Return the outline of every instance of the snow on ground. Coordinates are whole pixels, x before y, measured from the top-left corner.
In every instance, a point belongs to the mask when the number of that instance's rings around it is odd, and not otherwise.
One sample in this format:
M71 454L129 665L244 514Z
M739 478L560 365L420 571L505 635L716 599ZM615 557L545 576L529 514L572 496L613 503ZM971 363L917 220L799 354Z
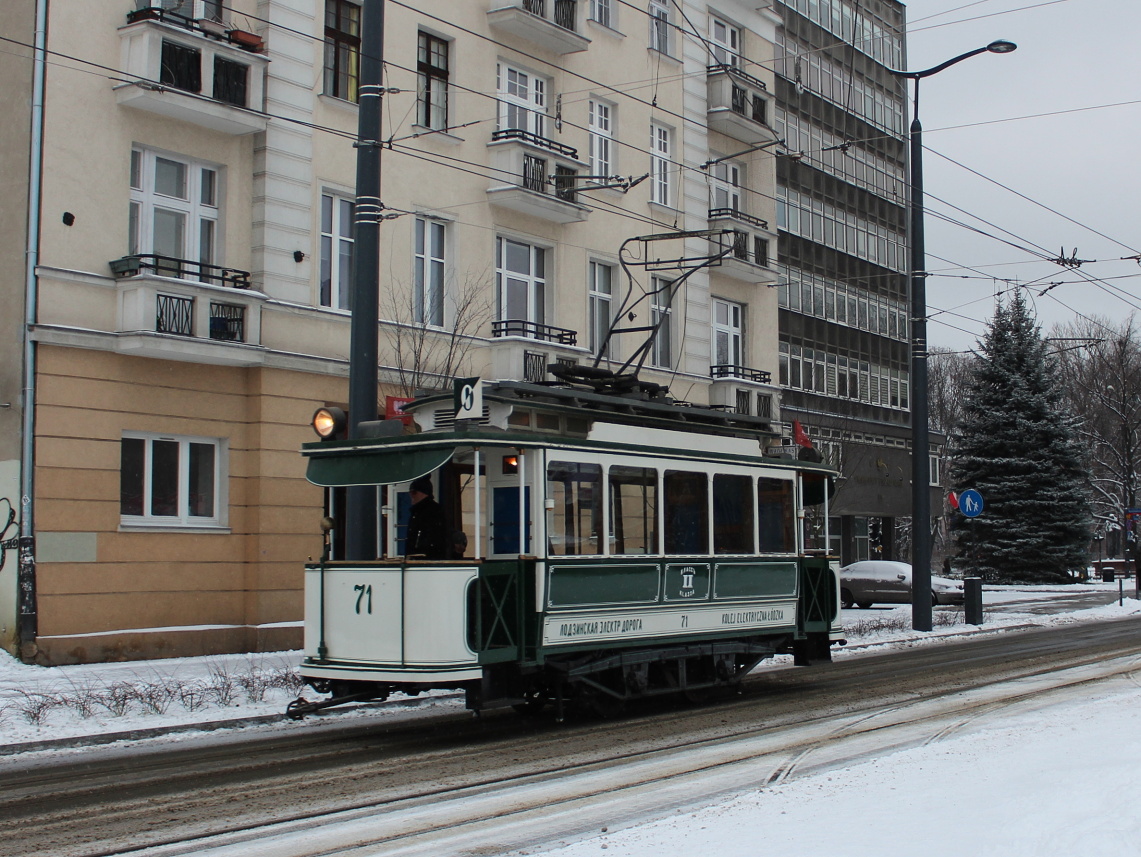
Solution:
M1136 853L1141 845L1141 821L1128 808L1138 789L1141 747L1141 686L1123 680L1092 685L1087 697L1018 713L989 715L947 739L827 773L806 776L671 817L601 834L550 852L558 857L593 857L611 852L633 857L712 852L721 857L832 857L909 857L920 850L928 857L1024 857L1111 857ZM46 668L28 666L0 653L0 764L55 747L71 753L97 736L112 740L179 740L178 730L206 724L244 730L315 728L314 722L283 722L279 715L298 691L293 673L300 653L285 652ZM980 629L962 624L938 625L930 634L910 631L910 607L846 612L845 627L850 645L834 654L843 659L895 647L934 645L953 636L1037 625L1098 621L1141 612L1141 602L1126 597L1124 604L1050 615L1025 612L1019 604L1094 590L1117 593L1117 584L1085 584L1072 587L986 587L986 622ZM439 706L463 708L462 698L442 693L409 705L364 706L334 717L405 717ZM792 660L780 657L763 668L782 668Z

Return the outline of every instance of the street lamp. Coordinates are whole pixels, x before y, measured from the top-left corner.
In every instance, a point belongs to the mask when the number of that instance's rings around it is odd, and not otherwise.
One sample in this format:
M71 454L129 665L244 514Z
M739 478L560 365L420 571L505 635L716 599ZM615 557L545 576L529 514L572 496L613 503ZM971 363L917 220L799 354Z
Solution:
M918 117L919 99L919 81L964 60L986 52L1002 54L1017 50L1013 41L997 40L986 46L962 54L932 68L916 72L889 70L895 76L915 81L913 117L910 128L911 324L912 506L912 591L913 629L929 632L932 628L930 549L930 471L928 425L928 382L925 279L924 208L922 177L922 127Z

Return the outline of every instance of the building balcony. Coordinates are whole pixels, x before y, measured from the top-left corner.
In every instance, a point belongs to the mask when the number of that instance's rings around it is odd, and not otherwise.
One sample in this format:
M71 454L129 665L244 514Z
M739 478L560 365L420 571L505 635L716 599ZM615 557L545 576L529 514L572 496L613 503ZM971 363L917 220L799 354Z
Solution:
M735 413L756 416L773 420L779 416L779 391L772 385L770 372L732 364L717 364L710 367L711 382L709 394L711 407L729 410Z
M488 11L488 23L492 29L518 37L553 53L564 54L587 50L591 40L579 33L580 6L586 5L575 0L514 0L514 2L502 2Z
M264 359L264 350L259 345L261 333L261 308L265 295L249 289L249 272L156 255L145 254L125 257L108 263L118 282L118 351L133 355L194 362L241 366L260 365Z
M713 270L734 278L754 283L775 283L776 276L770 265L776 245L776 234L770 230L767 221L730 208L721 208L708 211L709 229L718 233L713 239L716 251L724 254Z
M266 130L267 118L258 112L263 104L267 59L260 54L261 40L256 34L227 29L217 22L192 20L159 8L147 8L131 13L125 26L120 28L122 70L135 82L115 84L116 101L121 105L192 123L223 133L239 136Z
M562 224L586 220L591 209L577 201L576 183L580 172L584 174L588 166L577 159L577 150L554 141L517 129L494 131L490 144L493 181L487 192L491 204L551 222Z
M770 95L764 82L728 65L715 65L708 68L707 84L708 100L707 123L710 129L750 145L777 141L776 133L769 125L771 114Z
M498 380L519 380L532 383L540 383L553 380L547 368L550 364L562 363L569 365L574 364L587 353L577 345L577 331L521 320L510 319L492 322L491 366L494 378Z

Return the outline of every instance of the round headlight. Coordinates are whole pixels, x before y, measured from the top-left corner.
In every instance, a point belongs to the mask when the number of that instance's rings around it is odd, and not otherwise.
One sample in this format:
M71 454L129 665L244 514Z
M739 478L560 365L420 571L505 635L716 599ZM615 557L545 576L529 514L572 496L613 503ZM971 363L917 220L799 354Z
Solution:
M323 439L329 439L334 437L339 433L343 431L347 424L347 418L345 413L342 409L335 407L324 407L319 409L314 413L311 423L316 433Z

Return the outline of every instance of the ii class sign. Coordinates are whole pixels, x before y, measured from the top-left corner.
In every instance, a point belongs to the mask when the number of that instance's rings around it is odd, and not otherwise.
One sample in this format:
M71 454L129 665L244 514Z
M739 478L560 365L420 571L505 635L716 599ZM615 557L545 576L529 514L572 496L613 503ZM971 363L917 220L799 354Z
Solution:
M958 496L959 510L967 517L971 518L979 516L983 510L984 504L982 495L976 489L967 489Z
M479 377L455 379L453 392L456 419L479 419L483 416L482 385Z

